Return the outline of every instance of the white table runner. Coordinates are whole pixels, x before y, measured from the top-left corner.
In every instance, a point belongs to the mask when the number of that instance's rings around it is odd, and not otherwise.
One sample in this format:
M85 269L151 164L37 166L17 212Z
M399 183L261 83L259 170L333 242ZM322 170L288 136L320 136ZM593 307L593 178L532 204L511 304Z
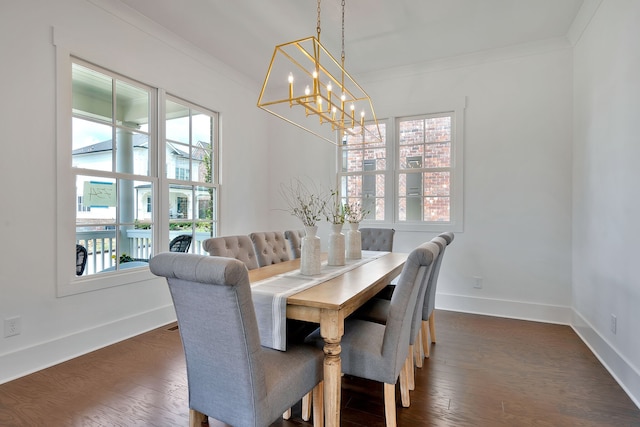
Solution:
M359 266L378 258L388 253L377 251L362 251L362 259L352 260L347 258L345 266L329 266L326 261L322 263L321 274L312 276L306 276L301 274L299 269L255 282L251 284L252 295L257 318L261 341L261 345L279 350L286 351L286 305L287 297L301 291L336 277Z

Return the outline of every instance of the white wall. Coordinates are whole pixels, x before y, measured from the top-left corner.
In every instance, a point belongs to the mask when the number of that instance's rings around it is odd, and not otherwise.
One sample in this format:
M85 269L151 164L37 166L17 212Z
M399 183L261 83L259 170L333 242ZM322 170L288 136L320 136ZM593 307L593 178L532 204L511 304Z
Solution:
M572 286L574 306L577 313L575 327L600 358L634 398L636 403L640 402L640 340L637 335L640 321L640 279L635 268L638 264L640 233L640 200L638 188L640 181L638 123L640 116L640 51L637 44L640 39L640 2L633 0L604 0L574 49L574 97L575 121L574 125L573 220L573 269ZM617 316L617 333L611 331L611 315Z
M269 226L268 197L267 127L264 115L255 106L257 90L224 66L131 14L124 20L120 17L123 10L99 7L110 2L77 0L25 0L18 2L4 2L0 8L0 82L3 98L0 108L2 135L0 162L0 176L2 180L2 208L0 212L0 233L4 242L0 259L0 319L21 315L22 334L8 338L0 338L0 383L171 321L175 316L166 283L159 279L61 298L56 298L56 194L71 190L56 188L56 76L54 38L82 58L167 91L220 113L223 162L221 204L222 234L242 233Z

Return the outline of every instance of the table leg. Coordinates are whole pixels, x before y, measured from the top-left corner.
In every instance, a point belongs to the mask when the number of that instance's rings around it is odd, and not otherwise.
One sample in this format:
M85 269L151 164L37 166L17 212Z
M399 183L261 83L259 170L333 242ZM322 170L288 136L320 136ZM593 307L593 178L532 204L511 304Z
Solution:
M340 342L344 329L344 321L340 318L339 313L332 311L326 311L321 314L320 329L321 335L325 341L324 352L324 394L325 416L325 425L328 427L340 427L341 382L341 362L340 355L341 351Z

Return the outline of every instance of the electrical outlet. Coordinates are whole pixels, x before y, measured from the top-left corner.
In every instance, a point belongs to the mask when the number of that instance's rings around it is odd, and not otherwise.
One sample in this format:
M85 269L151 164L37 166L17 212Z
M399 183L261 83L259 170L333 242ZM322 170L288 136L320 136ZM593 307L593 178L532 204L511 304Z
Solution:
M4 337L8 337L18 335L21 333L21 318L18 316L10 318L4 319Z
M611 314L611 321L610 328L612 333L615 334L616 334L617 330L617 317L613 314Z
M483 281L482 277L476 276L474 278L474 282L473 287L477 289L482 289L483 285Z

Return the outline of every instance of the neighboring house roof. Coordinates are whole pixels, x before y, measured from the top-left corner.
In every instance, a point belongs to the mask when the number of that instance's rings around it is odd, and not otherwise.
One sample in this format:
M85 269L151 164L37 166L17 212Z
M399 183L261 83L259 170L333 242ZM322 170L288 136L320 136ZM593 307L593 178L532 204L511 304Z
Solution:
M113 143L111 139L77 149L72 151L72 155L87 154L107 151L111 151L113 148ZM133 146L141 148L148 148L148 136L143 134L133 134Z
M113 143L111 139L77 149L72 151L72 155L77 155L95 153L109 151L113 150ZM133 134L133 146L136 147L148 149L148 136L143 134ZM189 152L181 149L181 145L175 143L167 142L168 147L174 155L185 158L189 158ZM211 144L206 142L198 141L194 146L197 148L211 149ZM196 149L193 154L193 158L196 160L202 160L204 156L204 151Z

